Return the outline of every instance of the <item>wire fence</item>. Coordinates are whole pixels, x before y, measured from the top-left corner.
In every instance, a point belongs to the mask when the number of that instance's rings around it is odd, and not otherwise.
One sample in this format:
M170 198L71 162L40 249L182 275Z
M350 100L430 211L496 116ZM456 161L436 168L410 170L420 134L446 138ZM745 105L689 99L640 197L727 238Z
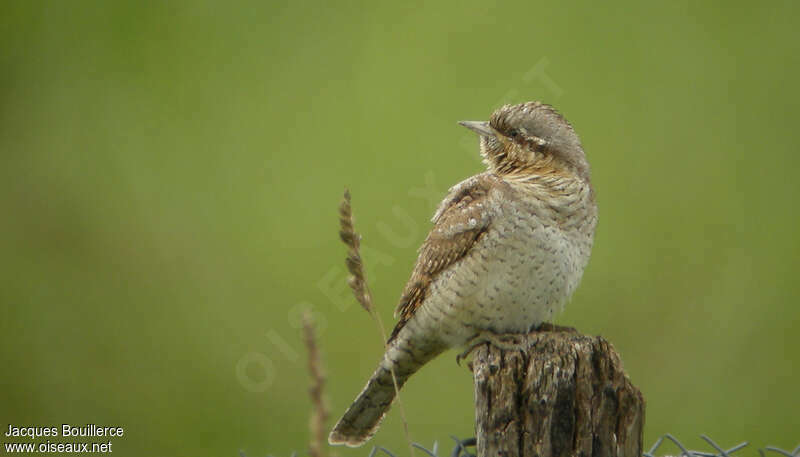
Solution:
M701 439L707 442L714 450L713 452L689 450L678 440L670 434L665 434L658 439L648 451L643 453L643 457L657 457L657 451L665 441L671 441L682 451L677 457L731 457L732 454L748 446L749 442L743 442L727 450L724 449L715 443L712 439L705 435L700 435ZM767 457L768 452L778 453L786 457L800 457L800 444L794 450L789 451L773 446L767 446L758 450L761 457Z
M667 441L672 442L682 451L674 457L739 457L733 454L748 446L749 442L743 442L726 450L719 446L710 438L704 435L699 436L710 445L713 451L704 451L690 450L671 434L665 434L658 439L649 450L643 453L643 457L658 457L657 451ZM474 450L476 443L476 438L461 439L451 436L455 444L449 454L439 455L439 447L438 442L434 442L430 450L419 443L412 443L412 446L430 457L477 457ZM785 457L800 457L800 444L790 451L773 446L768 446L758 449L760 457L770 457L776 454ZM369 453L367 457L375 457L379 455L385 455L391 457L399 457L387 449L380 446L374 446ZM240 451L240 457L248 457L244 452ZM293 452L290 457L297 457L297 453ZM661 454L665 455L675 455L673 454Z

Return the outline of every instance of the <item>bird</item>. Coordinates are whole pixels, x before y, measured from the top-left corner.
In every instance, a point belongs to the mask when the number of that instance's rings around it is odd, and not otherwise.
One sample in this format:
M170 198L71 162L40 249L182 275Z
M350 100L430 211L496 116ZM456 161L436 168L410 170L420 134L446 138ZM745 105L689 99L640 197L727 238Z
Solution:
M395 315L398 321L389 338L381 361L366 385L329 434L330 445L361 446L374 435L401 386L425 364L447 349L465 347L492 335L525 334L552 320L555 314L562 310L578 286L590 258L597 221L597 206L588 162L580 140L571 124L551 105L534 101L499 107L487 121L462 121L458 123L479 135L480 153L487 170L452 186L432 217L433 227L420 248L414 268L401 296Z

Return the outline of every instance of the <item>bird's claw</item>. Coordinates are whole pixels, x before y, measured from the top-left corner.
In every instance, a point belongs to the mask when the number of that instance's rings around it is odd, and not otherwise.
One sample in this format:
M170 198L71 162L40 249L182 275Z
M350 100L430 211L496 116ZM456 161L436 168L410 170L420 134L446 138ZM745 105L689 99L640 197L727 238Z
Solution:
M479 344L472 345L462 352L457 355L456 358L456 362L460 367L460 362L470 356L470 354L482 343L477 343Z
M488 331L483 331L467 342L465 350L456 356L456 362L460 367L460 362L468 357L480 346L487 343L503 350L518 350L525 351L529 346L528 336L524 334L498 334Z

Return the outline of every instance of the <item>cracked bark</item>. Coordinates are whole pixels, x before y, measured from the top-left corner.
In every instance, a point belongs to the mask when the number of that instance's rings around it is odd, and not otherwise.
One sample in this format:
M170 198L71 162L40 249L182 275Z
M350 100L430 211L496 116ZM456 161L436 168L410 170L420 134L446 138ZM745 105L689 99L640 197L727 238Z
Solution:
M475 391L477 451L479 457L553 457L570 456L593 457L640 457L642 453L642 437L645 403L640 391L632 384L624 372L619 355L603 337L592 337L579 334L573 329L548 327L544 330L532 332L520 348L504 349L485 343L476 347L472 364Z

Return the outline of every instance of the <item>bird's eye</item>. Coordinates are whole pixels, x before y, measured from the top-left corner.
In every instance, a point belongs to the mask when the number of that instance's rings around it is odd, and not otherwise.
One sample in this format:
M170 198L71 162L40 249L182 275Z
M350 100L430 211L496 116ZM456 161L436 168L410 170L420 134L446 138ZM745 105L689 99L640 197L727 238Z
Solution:
M519 131L516 129L512 129L511 131L510 129L509 136L512 138L517 138L519 135Z

